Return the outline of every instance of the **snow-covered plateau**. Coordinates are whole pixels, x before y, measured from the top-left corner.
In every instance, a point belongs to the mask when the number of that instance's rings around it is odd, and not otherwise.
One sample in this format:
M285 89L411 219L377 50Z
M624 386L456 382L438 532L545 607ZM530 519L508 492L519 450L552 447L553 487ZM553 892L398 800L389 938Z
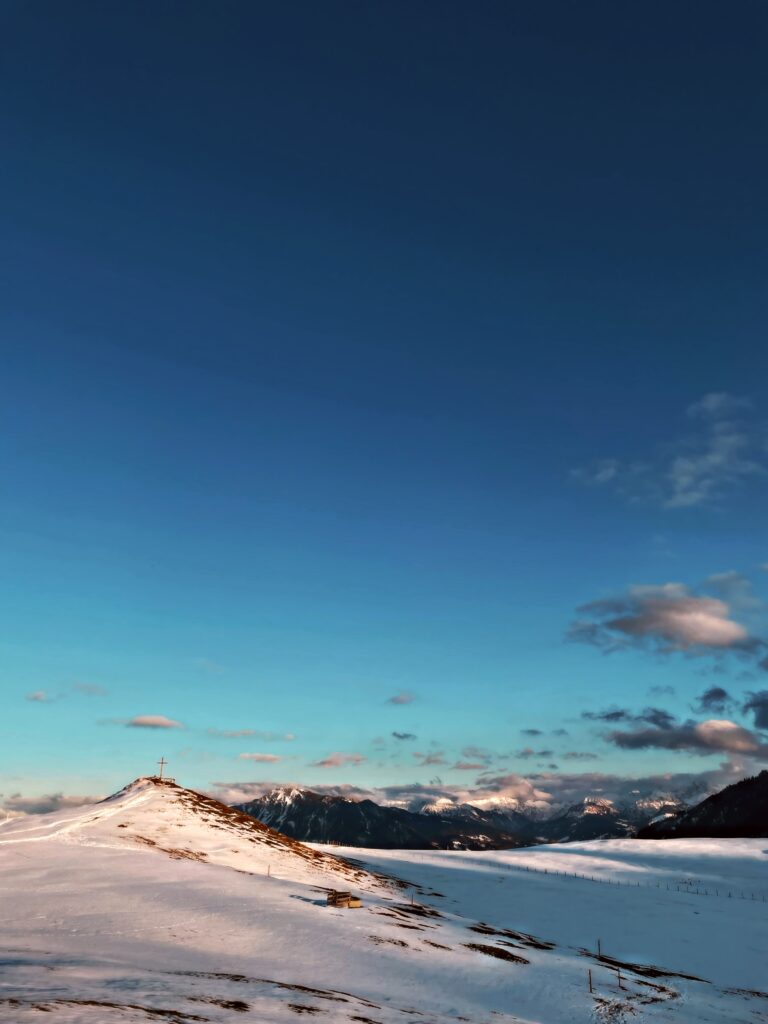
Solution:
M170 783L143 778L104 802L73 810L16 819L0 824L0 893L3 951L0 960L0 1021L100 1024L128 1021L195 1022L358 1022L364 1024L651 1022L768 1022L768 842L764 840L612 840L501 851L463 852L341 849L301 845L238 812ZM325 904L329 889L349 889L363 898L363 909L338 909Z

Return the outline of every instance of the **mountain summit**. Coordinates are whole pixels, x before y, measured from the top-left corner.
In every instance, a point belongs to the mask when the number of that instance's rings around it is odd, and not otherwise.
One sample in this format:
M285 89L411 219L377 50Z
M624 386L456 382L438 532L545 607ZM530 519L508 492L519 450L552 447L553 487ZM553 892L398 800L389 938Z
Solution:
M258 874L270 871L302 878L323 873L332 882L349 884L365 874L334 857L311 849L245 814L200 793L156 777L141 777L99 803L49 814L14 819L2 825L2 839L7 842L12 840L50 842L57 839L69 845L104 848L119 851L139 847L176 860L191 860Z

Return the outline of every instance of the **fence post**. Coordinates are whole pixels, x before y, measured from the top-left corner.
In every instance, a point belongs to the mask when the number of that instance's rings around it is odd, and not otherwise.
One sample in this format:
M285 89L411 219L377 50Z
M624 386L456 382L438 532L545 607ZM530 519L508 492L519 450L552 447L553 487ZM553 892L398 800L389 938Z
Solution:
M589 990L590 994L593 993L592 974L591 969L589 969L588 972L588 978Z

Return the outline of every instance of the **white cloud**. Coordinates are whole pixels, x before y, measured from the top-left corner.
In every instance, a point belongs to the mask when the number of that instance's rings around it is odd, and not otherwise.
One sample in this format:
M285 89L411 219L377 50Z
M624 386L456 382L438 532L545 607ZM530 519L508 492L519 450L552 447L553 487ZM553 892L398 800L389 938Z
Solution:
M757 654L766 646L763 641L751 635L744 625L734 619L730 603L720 598L692 593L681 583L667 583L662 585L634 586L621 595L588 603L577 610L581 617L572 624L567 635L570 640L592 644L608 652L634 646L649 646L660 653L683 651L689 654L721 654L729 650L744 654Z
M267 753L249 752L239 753L238 758L241 760L248 760L260 763L278 763L282 758L277 755Z
M24 796L19 793L12 794L2 802L2 808L6 811L8 816L17 816L29 814L42 814L81 806L97 802L104 798L100 795L96 796L65 795L59 792L35 796Z
M161 715L140 715L132 718L125 723L128 727L137 728L164 729L181 729L185 728L183 724L177 721Z
M703 744L714 749L737 753L752 753L760 750L761 745L754 735L747 730L730 720L722 720L712 719L701 722L694 726L694 732Z
M768 745L762 743L756 735L734 722L726 719L711 719L701 722L688 722L661 727L642 728L624 732L618 731L609 734L608 739L620 748L634 750L651 748L684 751L696 754L728 753L733 754L746 754L761 760L768 760Z

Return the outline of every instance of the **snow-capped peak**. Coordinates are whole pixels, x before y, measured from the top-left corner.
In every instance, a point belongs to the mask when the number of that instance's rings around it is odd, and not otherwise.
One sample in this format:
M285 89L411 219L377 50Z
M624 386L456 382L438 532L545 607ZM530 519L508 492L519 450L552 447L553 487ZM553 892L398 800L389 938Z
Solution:
M443 815L455 813L459 806L454 801L449 798L437 798L435 800L419 804L417 808L411 808L421 813Z
M609 799L592 796L585 796L582 801L581 810L583 814L613 814L616 810L614 803Z

